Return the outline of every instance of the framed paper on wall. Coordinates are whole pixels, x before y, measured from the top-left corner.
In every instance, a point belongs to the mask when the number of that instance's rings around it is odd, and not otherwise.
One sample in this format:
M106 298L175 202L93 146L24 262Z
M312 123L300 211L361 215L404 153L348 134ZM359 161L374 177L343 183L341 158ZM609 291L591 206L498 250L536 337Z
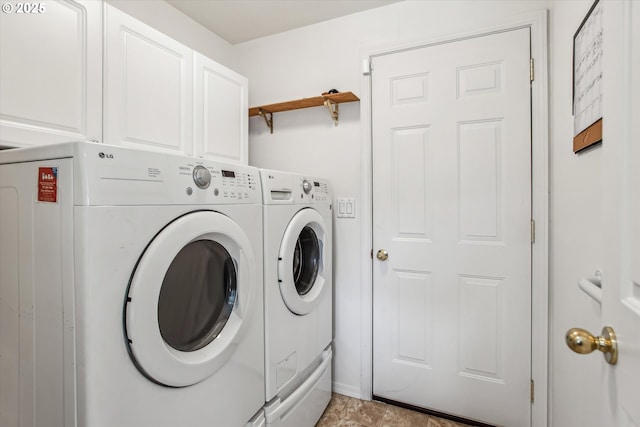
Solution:
M574 126L573 151L576 153L592 145L602 141L602 80L603 30L603 7L599 0L596 0L592 6L573 37L573 104Z

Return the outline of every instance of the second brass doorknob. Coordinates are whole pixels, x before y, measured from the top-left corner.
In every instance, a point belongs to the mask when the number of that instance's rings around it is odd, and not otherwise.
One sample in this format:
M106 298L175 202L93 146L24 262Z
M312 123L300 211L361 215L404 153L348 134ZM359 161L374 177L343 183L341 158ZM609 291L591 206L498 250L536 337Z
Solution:
M383 261L387 260L389 255L387 251L385 249L381 249L379 250L378 250L376 255L377 259Z
M565 340L570 349L579 354L588 354L597 349L602 352L607 363L614 365L617 363L617 359L618 353L616 336L614 330L610 327L606 326L602 329L601 336L595 336L585 329L579 328L573 328L568 331L565 337Z

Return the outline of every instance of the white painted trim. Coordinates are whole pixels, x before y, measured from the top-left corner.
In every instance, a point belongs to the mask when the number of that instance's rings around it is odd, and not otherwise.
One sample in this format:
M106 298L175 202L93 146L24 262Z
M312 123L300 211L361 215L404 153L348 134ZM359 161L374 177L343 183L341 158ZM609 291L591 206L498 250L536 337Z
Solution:
M531 29L531 49L535 64L535 78L532 84L532 215L536 223L536 239L532 249L532 377L535 383L535 400L532 406L532 426L541 427L549 425L549 399L548 392L549 370L548 360L549 356L549 290L548 286L549 244L548 232L549 212L549 145L548 52L548 23L547 10L532 16Z
M372 293L372 230L372 179L372 148L371 143L372 139L371 130L372 123L371 112L371 82L370 71L361 79L360 96L360 108L362 144L361 171L362 171L361 186L362 213L361 218L361 305L362 320L361 327L361 370L360 399L371 400L373 392L372 387L373 353L373 325L372 310L373 306ZM363 60L370 63L370 55L366 55Z
M359 388L340 383L332 382L332 392L343 395L360 399L362 398L361 393ZM367 400L371 400L370 396Z
M535 383L535 400L531 409L531 427L548 426L548 351L549 347L548 340L548 194L549 185L548 150L549 136L548 121L548 45L547 34L548 22L547 9L516 16L506 20L502 25L435 39L398 42L373 46L363 46L360 50L362 61L370 61L373 56L399 51L459 40L526 27L531 28L531 54L535 61L535 78L532 84L532 216L536 223L536 240L532 247L532 378ZM369 75L362 75L360 89L362 152L361 166L362 174L362 215L361 302L362 318L361 329L362 349L360 398L370 400L372 396L372 343L373 339L372 298L372 261L371 257L372 243L372 189L371 80Z

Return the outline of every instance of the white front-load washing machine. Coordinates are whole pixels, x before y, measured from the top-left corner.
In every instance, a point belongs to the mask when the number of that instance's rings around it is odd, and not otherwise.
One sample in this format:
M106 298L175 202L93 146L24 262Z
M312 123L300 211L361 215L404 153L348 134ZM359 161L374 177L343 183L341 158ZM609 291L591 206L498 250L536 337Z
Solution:
M241 427L251 420L263 420L264 381L262 204L258 169L92 143L71 143L0 152L0 426L83 427Z
M261 169L264 210L264 262L265 360L266 399L265 414L267 426L308 427L315 425L331 398L332 321L332 212L329 185L326 180L278 171Z

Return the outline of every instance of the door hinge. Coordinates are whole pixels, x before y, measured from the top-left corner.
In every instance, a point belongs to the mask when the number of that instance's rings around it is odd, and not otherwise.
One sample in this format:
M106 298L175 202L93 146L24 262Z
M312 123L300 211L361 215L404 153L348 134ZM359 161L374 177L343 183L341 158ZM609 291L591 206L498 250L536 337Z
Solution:
M531 222L531 243L535 243L535 220L532 219Z
M531 380L530 391L530 397L531 403L534 403L534 393L535 385L533 380Z
M532 58L530 58L530 82L533 82L534 80L534 59Z
M366 76L370 75L371 72L373 67L372 68L372 63L369 58L365 58L367 59L363 59L362 64L362 71L361 69L362 75Z

